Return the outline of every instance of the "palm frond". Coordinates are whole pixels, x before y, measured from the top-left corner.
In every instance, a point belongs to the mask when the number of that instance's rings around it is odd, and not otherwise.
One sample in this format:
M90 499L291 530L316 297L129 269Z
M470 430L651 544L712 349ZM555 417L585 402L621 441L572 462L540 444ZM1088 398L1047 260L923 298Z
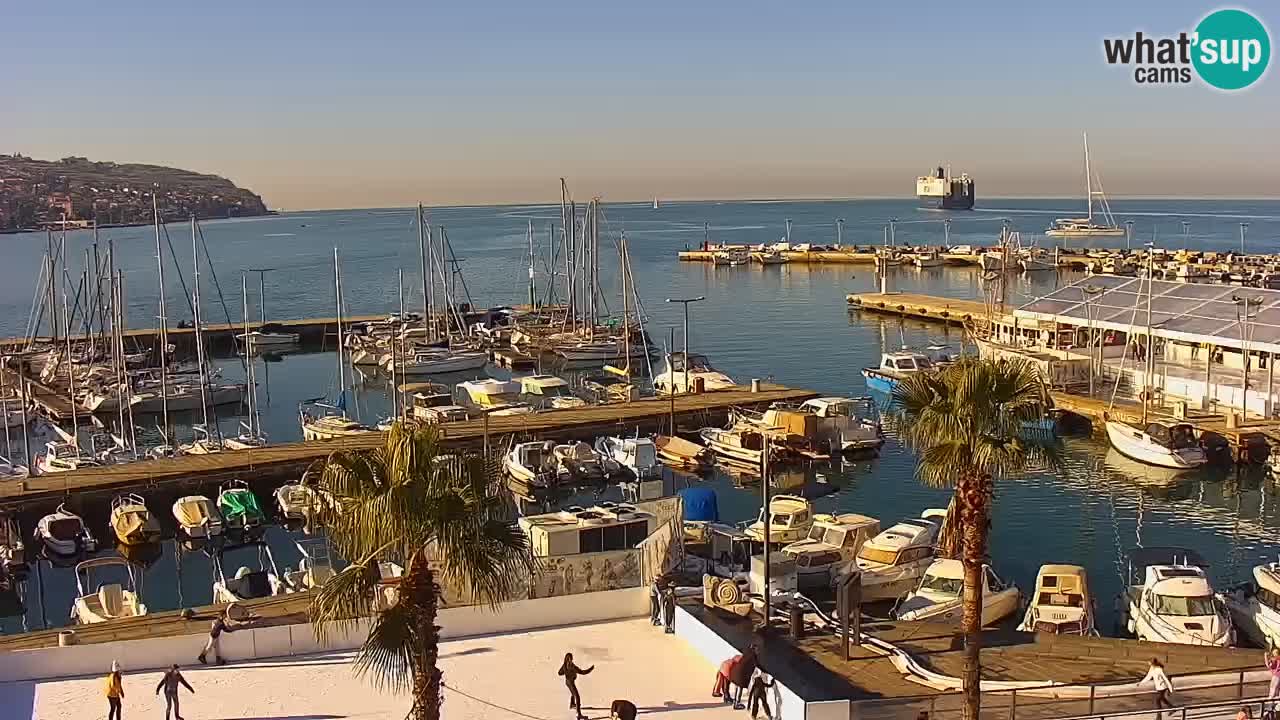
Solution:
M346 567L312 592L308 614L314 626L317 641L326 642L332 632L347 633L356 630L360 618L368 614L378 581L376 565L371 563L367 564L353 564Z
M417 612L407 604L398 604L376 615L371 622L369 633L354 662L356 674L362 677L368 677L378 689L395 693L408 692L412 687L422 640L417 621Z

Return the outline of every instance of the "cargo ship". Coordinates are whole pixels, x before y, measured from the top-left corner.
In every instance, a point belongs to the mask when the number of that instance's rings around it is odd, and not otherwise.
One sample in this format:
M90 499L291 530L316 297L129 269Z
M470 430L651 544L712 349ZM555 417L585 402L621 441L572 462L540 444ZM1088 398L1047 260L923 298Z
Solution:
M972 210L975 200L973 179L965 173L957 178L953 177L942 167L937 167L933 176L921 176L917 178L917 196L921 207L948 210Z

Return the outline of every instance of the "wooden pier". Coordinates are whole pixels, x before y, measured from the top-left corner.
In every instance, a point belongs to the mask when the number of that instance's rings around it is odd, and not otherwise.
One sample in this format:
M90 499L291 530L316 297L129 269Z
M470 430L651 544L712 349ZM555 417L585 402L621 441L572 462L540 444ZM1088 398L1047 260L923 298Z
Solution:
M790 263L801 264L850 264L861 265L876 264L877 253L873 248L853 250L796 251L782 251L781 255ZM940 253L942 258L947 265L967 266L976 265L980 262L980 255L974 254ZM678 260L688 262L713 262L718 251L700 250L687 250L678 252ZM908 262L903 267L913 267ZM744 246L736 249L748 249Z
M988 313L986 304L980 301L957 299L910 293L850 293L845 298L850 309L856 309L959 326L974 320L984 319Z
M0 504L11 506L58 500L71 493L110 492L132 487L188 483L214 483L236 478L298 478L311 463L335 451L375 448L382 443L382 433L372 432L344 438L276 445L263 448L142 461L39 476L0 485ZM501 436L511 435L557 439L590 439L605 433L631 433L666 428L673 414L677 422L718 423L734 407L759 408L775 402L799 402L819 396L816 392L762 383L757 393L746 387L665 398L649 398L630 402L545 411L523 415L495 416L442 425L447 443L475 447L483 443L486 436L494 443Z

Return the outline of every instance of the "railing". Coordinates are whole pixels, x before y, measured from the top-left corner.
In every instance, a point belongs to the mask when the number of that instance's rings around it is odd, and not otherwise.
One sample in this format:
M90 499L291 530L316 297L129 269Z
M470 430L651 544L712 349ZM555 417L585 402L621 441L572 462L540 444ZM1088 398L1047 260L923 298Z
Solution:
M1150 717L1154 710L1154 690L1148 686L1134 687L1138 677L1129 680L1093 684L1046 686L983 692L981 718L985 720L1046 720L1050 719ZM1259 705L1266 700L1269 681L1258 669L1225 671L1207 671L1173 676L1175 708L1163 710L1168 720L1185 720L1230 711L1232 715L1242 705ZM888 699L855 700L851 704L851 720L893 720L921 717L920 713L927 713L927 720L961 720L965 701L961 692L952 692ZM1231 676L1227 681L1214 681L1213 676Z

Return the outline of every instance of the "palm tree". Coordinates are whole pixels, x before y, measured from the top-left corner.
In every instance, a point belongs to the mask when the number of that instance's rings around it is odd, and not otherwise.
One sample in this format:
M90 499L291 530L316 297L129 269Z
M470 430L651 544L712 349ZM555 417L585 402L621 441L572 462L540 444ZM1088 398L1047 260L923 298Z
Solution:
M1038 370L1027 361L995 361L966 358L935 373L916 373L900 381L894 391L892 416L902 440L921 455L916 473L921 481L933 487L954 487L954 493L941 535L943 554L961 559L964 569L962 631L965 637L966 656L964 678L965 720L978 720L980 707L980 665L982 590L982 565L986 561L994 481L1036 466L1056 467L1059 463L1058 447L1051 432L1040 425L1045 405L1045 392Z
M496 609L535 569L535 562L500 490L499 469L493 458L473 453L444 453L440 433L433 427L410 428L397 422L387 434L383 448L361 451L336 451L320 463L319 495L329 506L323 514L336 551L352 563L316 591L308 612L321 642L330 634L355 631L360 618L372 615L368 633L355 662L357 674L369 674L381 689L397 692L412 691L411 719L439 720L442 676L437 666L439 629L436 623L441 583L460 590L476 602ZM392 602L374 611L372 601L379 590L379 561L391 559L406 565Z

